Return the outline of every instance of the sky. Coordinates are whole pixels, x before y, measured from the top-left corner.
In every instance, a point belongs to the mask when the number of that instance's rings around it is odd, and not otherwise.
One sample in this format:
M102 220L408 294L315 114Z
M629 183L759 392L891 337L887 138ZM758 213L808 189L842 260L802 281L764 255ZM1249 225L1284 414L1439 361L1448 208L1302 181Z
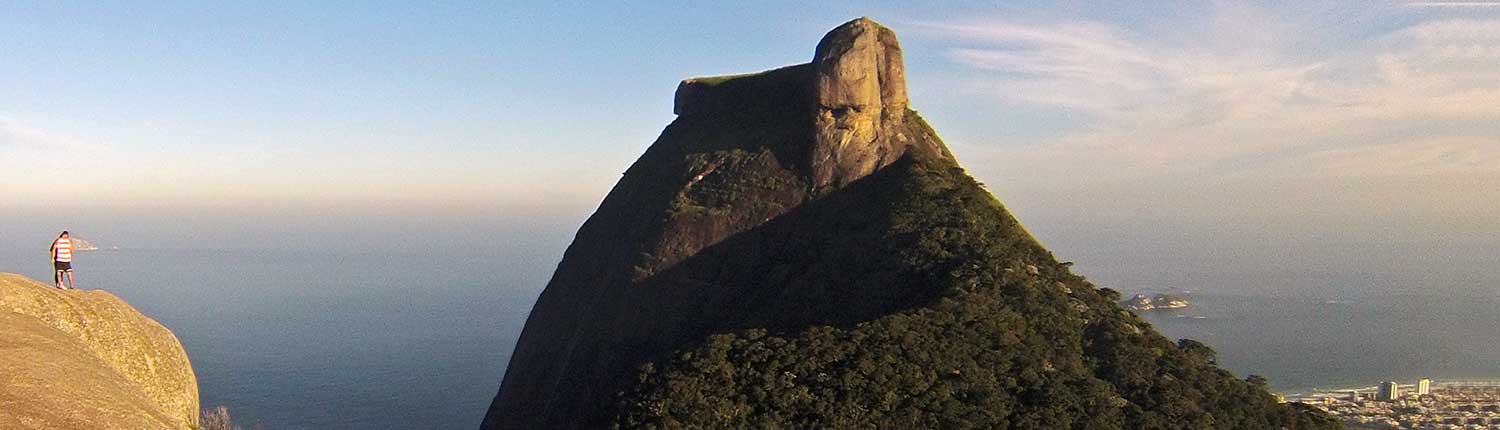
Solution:
M442 243L482 232L488 240L559 249L627 167L672 119L672 94L679 79L753 71L808 61L821 34L849 19L867 15L896 30L904 49L912 106L934 125L962 162L1056 253L1102 283L1121 287L1336 293L1441 289L1489 294L1500 281L1500 1L1239 2L894 2L592 3L534 2L412 4L377 2L169 2L96 4L0 1L0 246L15 247L69 227L104 241L142 247L293 247L317 244L319 235L337 234L353 247Z

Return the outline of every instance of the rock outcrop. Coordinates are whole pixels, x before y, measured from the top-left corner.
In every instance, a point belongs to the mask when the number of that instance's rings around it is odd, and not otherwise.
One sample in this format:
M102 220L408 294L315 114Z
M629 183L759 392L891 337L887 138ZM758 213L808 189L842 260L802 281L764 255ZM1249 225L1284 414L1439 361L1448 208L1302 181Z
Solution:
M1138 294L1121 302L1121 306L1132 311L1146 311L1161 310L1180 309L1189 307L1191 304L1188 300L1174 295L1162 293L1152 296L1145 294Z
M699 429L813 428L1218 429L1308 428L1266 393L1213 366L1211 352L1178 347L1116 304L1118 294L1094 287L1051 256L985 189L963 172L931 127L908 106L899 45L890 30L862 17L834 29L819 43L812 62L746 75L689 79L680 83L675 98L677 118L630 168L579 231L530 314L482 429Z
M809 156L811 165L815 166L813 180L815 187L843 186L892 163L902 155L910 140L900 129L908 103L901 50L893 32L867 18L861 18L840 26L831 32L818 44L813 63L816 75L814 79L816 143Z
M171 332L118 298L104 291L58 290L22 276L0 273L0 429L196 429L199 408L196 378L182 346Z

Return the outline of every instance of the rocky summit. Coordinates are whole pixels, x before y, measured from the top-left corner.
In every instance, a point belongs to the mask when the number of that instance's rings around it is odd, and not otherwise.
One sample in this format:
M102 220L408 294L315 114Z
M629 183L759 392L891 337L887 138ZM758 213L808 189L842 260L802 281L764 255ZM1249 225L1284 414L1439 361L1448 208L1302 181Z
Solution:
M104 291L59 290L19 275L0 273L0 428L45 430L84 429L183 429L198 428L198 388L193 370L180 343L168 329L143 315L118 298Z
M1212 350L1194 341L1169 342L1119 304L1119 294L1096 287L1051 256L982 185L967 175L928 124L909 107L899 44L893 31L863 17L835 28L817 45L811 62L753 74L689 79L679 85L675 99L676 119L631 167L580 230L533 308L482 429L1010 428L1015 429L1336 429L1329 418L1300 405L1280 405L1258 380L1244 381L1217 367Z

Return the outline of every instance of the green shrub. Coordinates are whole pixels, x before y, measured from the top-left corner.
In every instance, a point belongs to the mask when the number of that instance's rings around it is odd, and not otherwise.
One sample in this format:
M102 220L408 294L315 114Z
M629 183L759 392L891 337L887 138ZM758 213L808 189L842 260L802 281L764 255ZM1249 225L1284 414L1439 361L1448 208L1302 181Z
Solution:
M233 424L230 414L227 407L222 405L209 409L204 409L200 415L198 430L241 430L242 428Z

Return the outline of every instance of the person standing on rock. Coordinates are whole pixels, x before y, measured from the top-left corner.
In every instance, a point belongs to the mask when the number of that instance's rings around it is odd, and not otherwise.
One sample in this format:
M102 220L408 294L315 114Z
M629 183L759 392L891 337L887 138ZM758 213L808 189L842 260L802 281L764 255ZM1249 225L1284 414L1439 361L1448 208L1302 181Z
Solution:
M51 244L50 254L54 263L56 287L59 289L74 289L73 271L71 263L72 261L73 245L68 231L63 231L57 239ZM68 283L64 288L63 281L65 275Z

